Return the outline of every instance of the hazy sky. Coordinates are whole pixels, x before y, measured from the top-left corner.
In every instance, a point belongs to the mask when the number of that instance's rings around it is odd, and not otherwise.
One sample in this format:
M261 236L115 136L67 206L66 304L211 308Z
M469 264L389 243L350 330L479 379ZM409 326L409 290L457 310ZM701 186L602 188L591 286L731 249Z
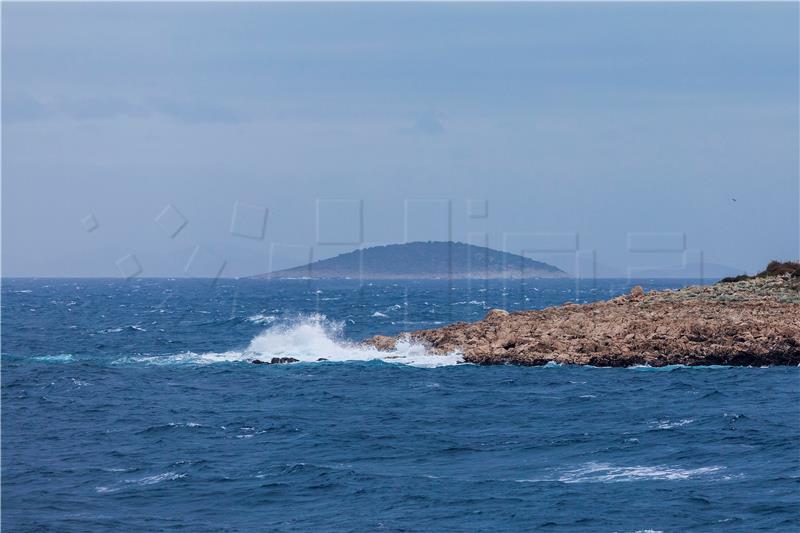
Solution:
M595 255L599 263L618 266L681 264L703 254L706 261L754 270L772 258L798 258L798 4L437 4L2 4L2 269L5 276L150 276L215 275L224 261L223 276L249 275L369 244L447 238L489 243L492 247L568 258Z

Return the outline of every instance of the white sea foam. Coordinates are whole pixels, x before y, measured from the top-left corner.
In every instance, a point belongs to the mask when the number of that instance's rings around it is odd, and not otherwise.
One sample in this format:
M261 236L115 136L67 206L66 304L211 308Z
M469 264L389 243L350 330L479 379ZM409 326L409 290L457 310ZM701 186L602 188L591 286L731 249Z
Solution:
M463 301L455 302L450 305L471 305L486 306L486 302L484 301L472 300L468 301Z
M52 362L72 362L73 358L72 354L60 354L58 355L48 355L35 357L35 359L39 361Z
M683 419L677 421L663 420L659 420L652 423L653 426L657 429L671 429L679 427L693 423L695 421L692 419Z
M99 486L95 488L98 493L111 493L116 492L124 488L125 485L134 485L143 486L156 484L166 481L170 481L186 477L186 473L166 472L165 473L134 479L126 479L112 486Z
M388 315L385 314L377 311L370 316L375 317L388 318Z
M119 359L114 363L140 363L160 365L183 364L206 364L249 361L256 359L268 361L274 357L290 357L302 362L317 362L321 360L341 362L348 361L380 361L424 367L433 367L454 365L463 362L461 354L455 353L443 355L432 354L422 344L400 340L392 351L382 351L375 348L344 340L342 336L344 323L328 320L324 315L314 314L283 323L274 324L251 340L248 346L243 350L234 350L218 353L203 353L187 352L179 354L162 356L136 356Z
M163 481L168 481L183 478L187 475L186 474L171 472L167 472L151 476L147 476L142 478L125 480L126 483L133 483L139 485L150 485L162 482Z
M691 365L677 364L654 367L647 364L642 365L633 365L626 367L628 370L643 371L668 372L680 369L704 370L713 369L727 369L732 367L728 365Z
M267 315L259 313L248 317L247 318L248 321L255 324L266 325L273 323L276 319L276 317L272 315Z
M605 463L589 462L576 469L563 472L557 479L564 483L605 483L639 481L656 480L685 480L707 475L724 470L723 466L716 466L693 468L681 468L661 465L653 466L616 466Z
M98 333L100 334L117 333L125 331L135 331L144 332L147 330L142 327L137 325L127 325L129 326L121 327L107 328L99 331Z

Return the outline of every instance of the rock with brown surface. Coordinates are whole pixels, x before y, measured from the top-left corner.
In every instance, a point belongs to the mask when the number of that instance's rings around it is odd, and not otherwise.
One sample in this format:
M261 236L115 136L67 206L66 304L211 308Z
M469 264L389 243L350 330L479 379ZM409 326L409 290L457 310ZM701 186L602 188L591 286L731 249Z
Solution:
M487 314L483 320L493 320L502 318L508 316L509 312L505 310L499 309L491 309Z
M397 339L391 337L379 335L371 338L371 344L379 350L385 351L389 351L394 349L396 345Z
M412 341L423 343L435 353L461 352L466 362L485 364L543 365L549 362L602 366L627 366L641 364L660 366L675 364L694 365L800 365L800 280L787 273L781 274L707 286L694 286L678 290L645 292L638 285L627 295L600 302L510 313L499 310L491 310L483 320L468 324L462 323L404 334ZM399 337L378 336L366 342L380 349L391 349Z

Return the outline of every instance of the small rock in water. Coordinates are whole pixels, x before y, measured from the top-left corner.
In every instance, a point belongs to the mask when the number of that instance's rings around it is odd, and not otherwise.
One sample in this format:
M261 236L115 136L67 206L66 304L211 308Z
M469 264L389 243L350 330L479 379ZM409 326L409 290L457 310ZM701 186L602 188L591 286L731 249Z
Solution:
M300 360L290 357L273 357L271 360L271 364L283 364L297 362Z
M372 343L375 348L382 351L389 351L394 349L396 344L396 340L390 337L379 335L372 338Z
M255 359L250 362L253 364L284 364L288 363L299 362L299 360L294 358L288 357L274 357L269 361L264 361L259 359Z

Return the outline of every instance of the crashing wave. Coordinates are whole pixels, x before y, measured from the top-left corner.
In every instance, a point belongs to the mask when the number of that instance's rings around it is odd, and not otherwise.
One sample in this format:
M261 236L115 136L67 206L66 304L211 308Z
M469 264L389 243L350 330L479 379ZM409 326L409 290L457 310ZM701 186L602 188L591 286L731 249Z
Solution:
M392 351L383 351L343 339L344 323L328 320L325 315L314 314L283 323L276 323L252 339L246 349L222 352L201 353L187 352L173 355L128 357L115 361L119 363L142 363L159 365L180 364L210 364L224 362L248 362L256 359L268 361L273 358L291 358L301 362L338 361L379 361L423 367L433 367L454 365L462 362L462 356L457 353L442 355L432 354L422 344L400 340Z

